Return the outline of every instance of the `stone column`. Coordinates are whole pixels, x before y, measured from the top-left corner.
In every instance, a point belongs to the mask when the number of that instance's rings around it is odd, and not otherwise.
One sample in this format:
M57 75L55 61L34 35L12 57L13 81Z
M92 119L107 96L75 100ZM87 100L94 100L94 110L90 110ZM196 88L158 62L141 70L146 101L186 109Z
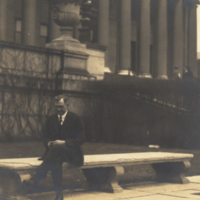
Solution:
M6 22L7 18L7 0L0 0L0 40L4 40L5 42L6 38L6 29L7 25L6 27L7 21Z
M190 9L189 16L189 25L188 30L189 34L188 39L188 67L189 65L194 75L194 77L198 77L197 60L197 6L196 4Z
M189 12L189 9L187 5L185 5L184 14L184 64L182 65L187 66L188 64L188 32L189 34L188 27L188 21L189 23L188 19L189 15L188 16Z
M14 42L15 36L15 32L16 26L15 28L16 23L15 18L16 17L15 14L14 9L15 11L15 1L11 0L7 0L7 12L6 27L6 41L9 42Z
M150 24L150 0L140 0L140 11L139 38L139 77L150 78L151 78L150 71L150 39L151 35Z
M53 11L50 11L50 25L49 29L50 27L49 32L49 41L51 41L55 39L60 37L61 36L60 27L54 22L53 17Z
M41 30L36 29L37 7L37 0L23 0L23 11L22 32L22 43L29 45L36 45L36 36L38 30L38 32Z
M180 73L181 75L183 70L184 57L183 59L184 51L184 41L183 24L183 0L178 0L176 6L175 4L174 17L174 41L173 50L174 48L173 57L174 57L173 62L173 67L177 66Z
M119 75L132 75L131 71L130 73L131 67L131 0L121 0L120 15L120 39L119 43L120 53L120 66Z
M99 0L98 15L98 44L108 47L109 45L109 0ZM105 53L105 66L108 66L108 48L107 51Z
M158 29L157 48L157 78L161 79L165 79L169 78L167 76L167 34L167 0L159 0L158 3L159 3L158 8Z
M40 38L41 38L40 32L41 24L41 12L43 12L42 9L42 1L40 0L36 0L36 6L37 4L36 11L36 23L35 28L36 26L35 30L36 28L35 37L35 45L37 46L41 46Z
M98 43L101 45L108 46L109 42L109 0L99 0L98 18Z

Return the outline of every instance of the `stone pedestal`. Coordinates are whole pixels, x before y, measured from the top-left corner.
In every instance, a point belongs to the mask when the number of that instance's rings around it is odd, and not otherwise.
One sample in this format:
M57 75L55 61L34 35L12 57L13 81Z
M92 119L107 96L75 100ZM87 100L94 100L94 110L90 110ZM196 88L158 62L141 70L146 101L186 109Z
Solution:
M55 23L60 26L61 36L55 39L50 43L46 44L46 48L49 48L63 51L62 65L57 75L58 79L58 84L59 89L63 89L67 87L64 83L66 79L76 79L80 80L82 77L87 78L91 76L87 71L87 61L89 55L85 52L87 51L86 44L82 44L79 40L73 37L73 31L74 27L78 25L80 21L80 4L72 1L73 2L64 3L64 1L54 3L53 10L53 18Z
M73 75L74 76L89 76L89 74L87 71L87 62L89 55L85 52L87 52L86 44L84 44L80 43L77 39L73 39L71 38L69 39L67 35L63 35L59 38L54 40L50 43L46 44L46 48L50 48L64 51L63 60L63 68L60 69L59 74L59 79L74 79Z
M189 161L183 161L185 162L180 162L172 163L174 162L164 163L157 163L152 165L152 166L156 172L156 181L163 182L179 183L184 184L189 183L189 181L185 176L186 171L191 167L191 165Z
M60 35L62 36L58 38L53 40L51 43L47 43L46 46L46 48L50 48L60 50L64 50L71 51L76 52L74 51L85 53L86 51L86 44L83 44L81 43L76 39L69 38L67 34L65 35Z
M96 168L92 169L83 169L82 171L85 176L87 180L87 183L82 187L87 190L96 190L113 193L119 193L123 191L123 190L118 184L118 180L119 176L124 174L124 169L125 168L117 166L119 167Z
M0 170L0 186L1 190L0 199L5 200L29 200L31 199L26 196L18 194L18 190L21 185L22 181L25 180L30 179L30 174L23 174L19 173L16 171L12 169L6 168L1 167Z
M106 46L91 43L87 43L87 52L89 55L88 61L87 64L87 68L88 72L94 76L99 80L100 80L104 79L105 65L105 55L107 48Z

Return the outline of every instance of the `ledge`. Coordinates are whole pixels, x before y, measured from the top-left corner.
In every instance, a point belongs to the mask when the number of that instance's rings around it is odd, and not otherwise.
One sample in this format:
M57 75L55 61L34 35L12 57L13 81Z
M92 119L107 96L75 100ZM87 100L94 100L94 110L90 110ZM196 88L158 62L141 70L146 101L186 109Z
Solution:
M13 42L0 41L0 48L11 48L20 50L24 50L28 51L45 53L51 53L61 55L61 53L64 51L60 50L53 49L41 47L28 45L15 43Z
M100 45L96 43L86 43L86 47L90 49L94 49L104 51L106 51L108 47L103 45Z
M70 67L66 67L62 70L64 71L59 71L58 74L62 74L77 75L82 76L93 77L86 69L74 68Z

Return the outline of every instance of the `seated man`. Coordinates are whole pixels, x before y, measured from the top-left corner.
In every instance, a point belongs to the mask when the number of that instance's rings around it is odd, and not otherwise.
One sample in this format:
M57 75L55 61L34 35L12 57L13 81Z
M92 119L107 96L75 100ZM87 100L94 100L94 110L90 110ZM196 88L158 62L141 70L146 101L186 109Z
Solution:
M49 170L51 171L53 181L56 192L56 196L55 200L63 200L62 187L62 166L63 162L67 162L73 165L78 167L83 165L83 154L81 150L81 146L84 142L84 138L82 122L79 116L72 112L68 111L68 99L65 95L60 95L55 97L55 105L57 113L49 117L46 124L46 130L44 136L44 144L46 148L46 152L42 158L43 162L38 168L36 174L28 181L23 182L22 187L21 185L20 191L29 190L34 187L38 186L41 179L45 179Z

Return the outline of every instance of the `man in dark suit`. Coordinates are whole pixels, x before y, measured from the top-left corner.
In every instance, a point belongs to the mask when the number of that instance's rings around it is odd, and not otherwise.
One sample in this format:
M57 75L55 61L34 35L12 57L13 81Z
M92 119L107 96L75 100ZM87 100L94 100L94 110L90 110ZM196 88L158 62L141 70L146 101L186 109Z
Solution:
M36 174L27 182L25 184L28 189L38 186L41 179L45 179L47 175L48 171L51 171L54 185L56 192L56 196L55 200L63 200L62 185L62 166L63 162L67 162L74 166L78 167L83 165L83 154L81 150L81 146L84 142L84 138L82 122L79 116L72 112L68 111L68 99L65 95L60 95L55 97L56 114L52 115L47 119L46 128L44 136L44 144L46 148L46 152L42 158L43 162L38 168Z

